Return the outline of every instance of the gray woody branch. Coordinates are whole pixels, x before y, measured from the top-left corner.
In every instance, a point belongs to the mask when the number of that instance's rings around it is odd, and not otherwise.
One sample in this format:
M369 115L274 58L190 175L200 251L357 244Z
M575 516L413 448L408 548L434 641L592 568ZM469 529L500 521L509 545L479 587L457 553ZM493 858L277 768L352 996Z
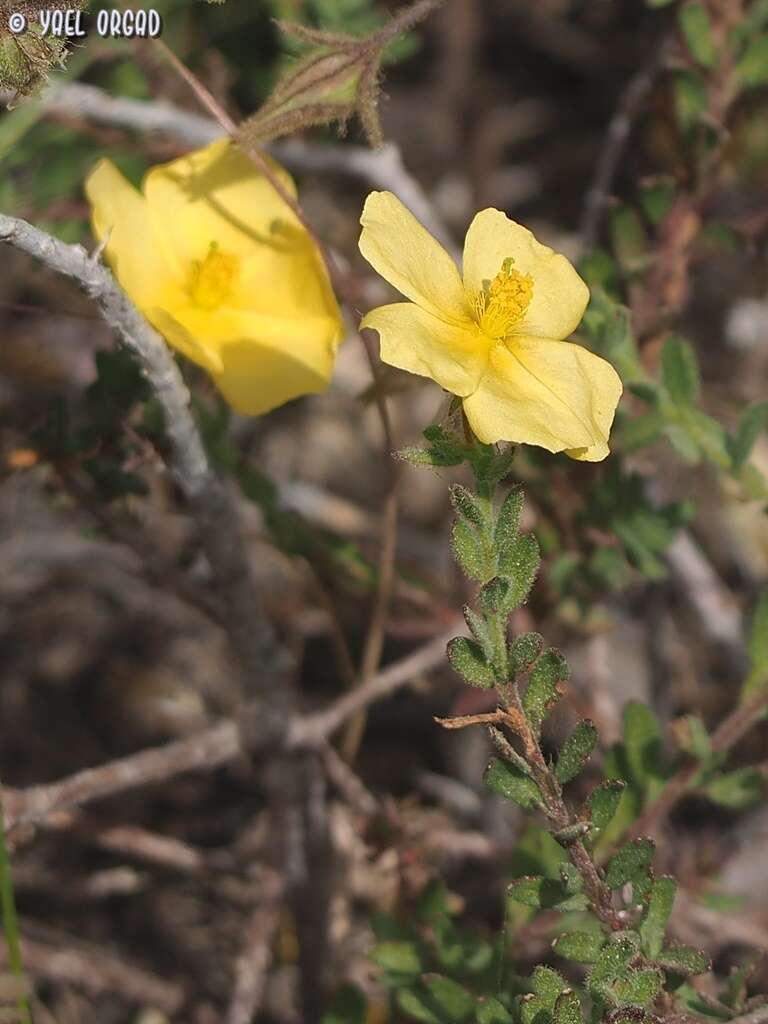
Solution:
M243 546L237 514L229 494L209 464L197 427L190 410L190 395L179 370L164 340L148 323L113 278L112 274L80 245L68 245L43 232L23 220L0 214L0 240L31 256L50 269L74 280L98 307L105 321L139 362L163 410L170 451L169 465L187 500L218 587L230 638L244 674L243 683L249 695L262 694L274 685L276 647L273 635L243 555ZM275 703L266 699L263 713L268 716ZM271 725L278 730L282 724L276 720Z
M348 175L362 179L377 188L394 192L434 236L449 248L454 248L450 234L422 188L406 169L398 147L389 141L376 150L354 145L318 145L295 140L271 144L267 149L276 159L295 170ZM165 101L142 101L112 96L98 87L76 83L50 85L39 100L46 113L75 117L101 124L121 127L144 133L161 133L190 146L203 146L222 136L222 128L215 120L183 110Z

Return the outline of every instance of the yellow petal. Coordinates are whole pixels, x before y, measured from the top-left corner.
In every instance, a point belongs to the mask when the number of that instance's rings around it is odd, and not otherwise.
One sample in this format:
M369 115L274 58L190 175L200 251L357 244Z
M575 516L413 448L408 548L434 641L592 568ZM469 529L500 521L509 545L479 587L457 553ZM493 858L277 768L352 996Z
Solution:
M105 255L121 285L137 305L143 308L156 302L160 294L178 290L178 283L158 248L152 244L149 213L145 199L110 161L101 159L86 180L85 191L92 208L93 231L99 242L108 238Z
M176 311L173 321L165 325L164 332L170 343L209 371L226 399L237 411L247 415L262 414L298 396L325 391L331 378L340 333L340 322L333 316L306 316L297 319L248 313L234 310L205 311L189 306Z
M622 392L622 385L617 373L609 363L577 344L533 338L517 338L507 346L498 345L491 352L489 367L476 392L464 400L464 409L474 432L482 442L491 443L503 440L537 445L554 452L582 449L580 454L573 453L574 457L596 462L608 454L607 442L616 407Z
M533 278L533 296L519 330L528 337L541 337L559 340L568 337L576 328L581 320L589 298L588 287L566 258L538 242L529 230L513 221L497 209L486 209L476 215L466 235L463 268L465 289L469 295L475 295L482 289L484 281L490 281L498 274L505 259L514 258L514 269Z
M434 380L442 387L456 395L463 397L475 391L485 370L490 345L473 325L459 326L447 323L412 303L398 303L374 309L365 316L360 326L377 330L380 335L380 350L382 362Z
M204 263L213 246L235 259L238 269L227 304L238 308L270 312L280 309L286 316L310 311L339 315L325 271L312 239L288 206L249 158L226 138L175 161L151 169L145 178L144 187L156 241L182 278L188 280L192 266ZM289 194L296 195L291 177L272 161L271 168Z
M359 242L360 252L379 274L405 296L433 315L447 321L463 323L469 319L469 309L460 276L453 260L437 241L391 192L372 192L366 200L360 222L363 228Z

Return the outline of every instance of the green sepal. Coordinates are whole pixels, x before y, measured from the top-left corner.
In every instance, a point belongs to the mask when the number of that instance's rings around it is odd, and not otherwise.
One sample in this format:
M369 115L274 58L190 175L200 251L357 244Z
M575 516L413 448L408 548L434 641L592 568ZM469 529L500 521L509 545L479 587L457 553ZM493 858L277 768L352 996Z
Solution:
M655 849L655 845L652 839L647 837L633 840L621 848L609 861L605 870L605 883L611 889L619 889L628 882L635 883L647 880L648 874L648 869L653 859Z
M515 802L524 808L530 810L543 808L545 804L538 786L532 778L510 763L494 757L488 765L483 776L485 784L495 793Z
M539 657L531 670L527 687L522 697L522 706L532 730L538 736L542 723L548 712L561 696L560 686L568 677L569 672L567 663L563 655L556 649L550 648Z
M597 729L591 720L586 719L579 722L566 740L561 749L555 768L555 775L560 783L564 784L572 780L580 773L595 747L598 739Z
M464 680L471 685L486 689L492 689L496 682L494 671L488 662L480 645L466 637L456 637L449 642L447 648L447 657L454 670L461 675Z
M572 931L558 935L552 944L553 950L559 955L567 959L586 964L593 964L597 962L605 942L604 936L600 932Z

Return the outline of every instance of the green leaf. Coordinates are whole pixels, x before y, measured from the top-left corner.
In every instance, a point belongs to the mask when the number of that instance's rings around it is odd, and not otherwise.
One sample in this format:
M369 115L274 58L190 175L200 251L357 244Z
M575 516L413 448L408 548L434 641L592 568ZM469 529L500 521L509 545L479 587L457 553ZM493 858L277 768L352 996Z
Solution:
M463 608L464 618L476 642L480 648L487 662L492 662L495 655L495 645L492 637L487 619L483 616L474 611L468 605Z
M598 734L593 722L587 719L578 723L563 745L559 755L555 769L555 774L558 780L562 784L569 782L579 774L596 746Z
M712 760L712 750L710 738L705 725L698 715L688 715L676 722L674 730L679 747L691 756L705 764Z
M501 758L511 762L519 771L526 775L531 775L531 769L527 761L517 752L503 733L495 727L489 726L489 733L495 747Z
M742 700L757 691L768 685L768 589L762 593L758 601L751 622L748 643L748 649L750 669L742 691Z
M522 697L522 705L529 723L535 734L539 734L543 720L550 709L561 696L560 686L568 677L569 671L566 659L557 649L550 648L539 657L531 670L527 687Z
M553 942L553 950L565 958L581 963L592 964L598 962L605 940L602 934L597 932L573 931L560 934Z
M632 934L625 933L619 936L613 936L603 947L594 965L588 975L587 984L591 993L615 1005L617 1000L614 994L614 987L618 982L625 981L629 975L631 962L637 957L638 943Z
M632 207L619 203L610 210L610 220L611 238L615 254L620 265L629 271L641 267L646 259L648 248L648 236L639 215Z
M478 1003L476 1014L476 1018L477 1024L513 1024L513 1017L505 1007L495 997L481 997Z
M720 775L714 778L701 788L701 792L716 804L732 809L741 809L751 806L760 800L763 794L765 786L765 778L761 771L752 767L743 767Z
M662 989L664 981L663 973L654 967L636 970L631 970L625 978L617 979L611 987L614 1000L619 1004L644 1006L649 1004L658 996Z
M768 426L768 400L750 406L743 413L733 437L729 439L728 447L734 470L738 470L745 465L759 436Z
M550 1021L559 995L568 988L567 982L556 970L539 964L535 969L531 981L532 992L523 996L520 1005L520 1015L522 1024L545 1024Z
M639 702L631 701L626 704L623 713L623 736L627 762L631 778L641 790L648 790L652 781L659 778L659 769L661 758L661 729L653 712L645 705Z
M365 1024L367 1008L367 1003L364 995L355 985L347 984L338 990L325 1014L323 1015L321 1024Z
M679 336L671 335L667 340L662 351L662 379L665 387L674 401L687 405L693 404L698 398L700 391L700 375L697 357L691 345Z
M533 534L526 534L517 537L515 541L505 546L504 551L499 553L498 564L499 574L511 578L511 586L505 606L505 611L510 612L524 603L527 597L537 573L541 562L538 542Z
M647 870L653 859L655 848L654 842L649 838L641 838L632 841L620 849L609 861L605 870L605 882L610 889L618 889L628 882L634 883L647 876Z
M411 1018L423 1024L444 1024L443 1020L431 1007L428 1002L428 998L425 994L410 988L399 988L396 993L396 1002L399 1009Z
M678 21L690 53L698 63L708 68L713 67L717 60L717 50L708 13L703 4L696 2L687 4L679 9Z
M541 653L544 646L544 638L538 633L528 633L517 636L509 647L509 659L511 672L515 675L525 672Z
M415 943L395 941L384 941L375 946L370 955L374 963L390 972L405 975L415 975L420 974L423 968L420 956Z
M453 484L450 489L450 499L456 514L464 518L473 526L481 530L485 529L489 523L488 509L487 504L466 488L459 484Z
M658 225L669 212L677 193L677 185L673 178L658 178L642 187L641 200L643 211L652 224Z
M732 465L728 447L728 436L723 426L719 422L698 409L686 408L681 411L680 424L708 461L722 469L730 470Z
M582 1024L583 1019L581 1003L577 993L573 989L568 989L561 993L556 1002L553 1014L553 1020L554 1024Z
M481 609L486 615L490 615L504 612L510 599L510 594L514 585L512 580L506 576L496 576L483 585L479 593L478 598Z
M587 798L587 803L593 828L601 831L609 824L617 810L626 784L616 778L603 783L592 791Z
M518 535L521 515L524 502L524 495L521 488L515 487L509 493L504 500L498 513L494 529L494 542L499 558L503 557L509 546L514 543Z
M456 637L450 641L447 647L448 660L455 671L460 674L467 683L485 689L493 688L496 681L494 673L481 648L476 642L465 637Z
M513 881L507 888L508 895L513 899L527 906L548 909L557 909L563 912L587 910L589 905L587 897L581 892L570 893L562 883L556 879L548 878L541 876L529 876Z
M698 445L687 428L677 423L668 423L664 428L664 432L675 451L686 464L695 465L700 462L702 454Z
M617 438L622 451L632 452L649 445L658 439L665 425L664 416L658 410L652 410L631 420L623 420L620 424L617 431Z
M737 62L735 69L735 76L741 87L747 89L763 85L768 81L768 35L762 34L748 43L745 50Z
M672 908L677 889L677 882L671 876L663 876L656 879L653 884L647 909L639 930L643 947L649 957L654 958L661 952L666 931L667 924Z
M665 969L681 975L699 974L708 971L711 966L711 960L705 953L692 947L681 945L676 945L663 950L660 954L654 956L655 962Z
M431 998L446 1024L462 1024L473 1012L475 1005L475 1000L460 984L449 978L435 974L424 975L423 983Z
M689 132L696 127L701 117L707 109L708 98L705 86L701 78L696 74L686 71L676 73L673 79L674 103L678 123L683 132Z
M535 781L512 764L497 758L492 758L484 773L484 782L492 791L505 798L514 801L524 808L529 810L543 808L544 802L540 791Z
M489 563L489 556L482 538L476 529L463 518L456 518L452 528L452 546L457 562L465 574L470 578L480 582L487 580L492 575L493 570Z

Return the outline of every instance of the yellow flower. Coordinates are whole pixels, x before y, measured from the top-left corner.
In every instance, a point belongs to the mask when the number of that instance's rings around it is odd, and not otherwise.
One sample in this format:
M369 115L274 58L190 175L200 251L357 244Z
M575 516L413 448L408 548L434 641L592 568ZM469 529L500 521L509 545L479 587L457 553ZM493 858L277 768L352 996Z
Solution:
M92 208L93 231L100 240L107 239L106 256L124 290L171 345L207 371L232 407L245 414L261 414L295 397L324 390L328 385L342 328L340 314L316 246L286 203L244 154L228 140L220 140L180 159L149 169L140 194L109 161L101 160L86 181L86 193ZM275 172L286 189L295 194L294 184L284 170L274 165Z
M361 219L360 251L369 263L410 301L385 306L369 311L360 325L380 332L382 361L431 379L460 398L471 429L483 443L507 441L533 444L583 460L600 461L608 454L607 440L623 384L610 364L579 345L563 341L577 328L590 296L586 285L565 257L538 242L529 231L493 208L477 213L465 237L462 279L452 259L394 195L381 191L368 196Z

